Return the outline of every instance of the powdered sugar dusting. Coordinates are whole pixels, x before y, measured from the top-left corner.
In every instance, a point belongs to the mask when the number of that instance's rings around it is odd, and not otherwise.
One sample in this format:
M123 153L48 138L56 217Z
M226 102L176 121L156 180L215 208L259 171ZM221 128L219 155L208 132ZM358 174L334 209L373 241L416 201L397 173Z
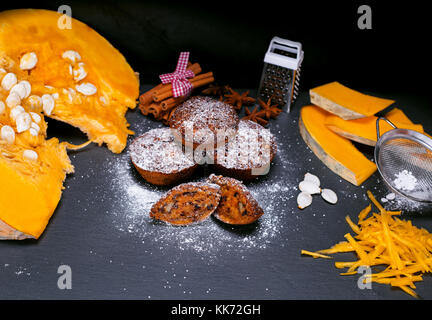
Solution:
M274 138L270 131L258 124L249 120L241 120L238 126L238 130L236 134L222 150L218 149L217 156L218 154L217 163L227 168L242 169L247 169L258 168L266 166L269 164L276 151L276 147L274 142Z
M119 207L113 209L113 221L116 228L122 232L127 232L136 236L138 240L144 243L151 241L157 243L160 249L175 248L181 252L188 250L199 252L206 252L208 259L215 258L220 254L230 250L241 252L247 250L261 250L273 245L285 245L276 240L284 226L290 211L281 208L281 203L288 208L288 200L292 199L294 190L292 185L282 177L272 177L272 179L265 179L247 185L248 189L265 212L258 222L247 226L232 226L221 223L212 217L199 224L183 227L173 226L159 223L152 220L149 216L150 207L168 190L164 188L157 188L143 182L131 164L128 154L124 153L106 162L107 169L114 178L109 197L115 200L110 202ZM208 176L203 176L196 179L204 181Z
M177 142L175 140L170 128L157 128L147 132L133 141L129 148L130 155L135 165L144 170L169 174L169 173L176 172L189 168L195 165L194 161L183 153L181 145Z
M236 112L230 104L208 97L200 96L196 96L187 100L174 111L170 121L170 127L179 129L183 136L187 130L192 126L194 133L192 142L200 144L209 141L207 136L209 131L214 134L221 131L227 132L231 129L235 129L237 127L239 120Z
M413 173L406 170L404 170L400 172L396 174L395 173L396 178L393 182L396 188L400 190L406 191L410 191L414 190L417 184L417 179L411 174Z

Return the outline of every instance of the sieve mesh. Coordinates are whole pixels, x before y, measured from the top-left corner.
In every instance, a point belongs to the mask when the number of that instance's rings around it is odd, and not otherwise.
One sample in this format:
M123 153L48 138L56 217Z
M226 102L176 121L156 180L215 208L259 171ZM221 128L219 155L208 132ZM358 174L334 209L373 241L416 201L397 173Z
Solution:
M384 139L380 144L376 157L377 166L385 182L395 191L414 200L425 202L432 202L432 150L426 147L414 139L410 139L409 135L402 137L399 135L394 138ZM411 182L404 185L400 183L402 179L397 178L402 176ZM416 178L413 181L412 177Z

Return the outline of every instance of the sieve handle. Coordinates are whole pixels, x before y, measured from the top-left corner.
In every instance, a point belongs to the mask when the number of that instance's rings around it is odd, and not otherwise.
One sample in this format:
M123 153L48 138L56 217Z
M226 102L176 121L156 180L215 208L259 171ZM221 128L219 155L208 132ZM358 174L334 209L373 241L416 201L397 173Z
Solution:
M395 129L397 129L397 128L391 121L384 117L379 117L376 122L377 139L377 141L379 140L381 135L380 136L380 132L379 121L382 120L386 121L387 123Z

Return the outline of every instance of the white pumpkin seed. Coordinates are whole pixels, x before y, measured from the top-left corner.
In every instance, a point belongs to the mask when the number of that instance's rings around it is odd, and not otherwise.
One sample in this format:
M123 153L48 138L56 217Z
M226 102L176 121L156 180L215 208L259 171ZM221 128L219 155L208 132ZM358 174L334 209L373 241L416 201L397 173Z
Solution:
M33 128L31 128L30 127L29 132L32 136L38 136L39 132Z
M54 99L51 94L44 94L42 97L42 104L44 113L49 116L52 112L55 104Z
M336 204L338 199L336 194L333 190L329 189L322 189L321 195L324 200L332 204Z
M32 121L30 114L29 114L25 112L22 112L18 114L16 118L16 128L18 133L20 133L30 129Z
M21 100L19 94L16 92L11 92L6 99L6 103L9 108L12 108L20 104L21 102Z
M6 125L1 128L0 133L1 139L5 141L10 144L13 144L15 140L15 133L13 128L7 125Z
M23 153L23 157L26 159L34 161L38 159L38 154L33 150L24 150Z
M313 183L317 185L319 188L320 186L320 179L316 176L310 173L306 173L304 177L304 181L308 181Z
M80 61L81 59L81 57L78 52L77 52L73 50L68 50L64 52L63 51L62 58L66 59L70 61L74 64L76 61Z
M31 52L23 55L20 60L20 68L23 70L28 70L33 69L36 65L38 61L38 59L36 53L32 52Z
M40 131L40 126L34 122L31 123L31 128L32 128L38 132Z
M306 192L301 192L297 197L297 201L298 207L299 209L303 209L309 206L312 202L312 198L311 194L310 194Z
M43 105L41 97L40 97L36 95L32 95L28 97L27 101L32 109L39 109Z
M75 81L78 82L85 78L87 76L87 72L84 67L84 63L82 62L81 62L76 65L78 66L73 69L73 76Z
M5 105L6 104L2 101L0 101L0 115L4 113L6 108Z
M41 121L41 116L39 114L32 112L30 112L30 114L33 120L36 124L39 124Z
M25 90L25 94L24 98L26 98L30 95L31 91L31 85L29 81L25 80L22 80L17 83L22 85L23 87L24 85Z
M13 73L7 73L3 78L1 82L1 85L4 90L9 91L17 82L17 78L15 74Z
M76 85L76 87L75 87L77 91L87 96L95 94L97 91L97 87L90 83L83 83L79 85Z
M300 191L309 193L310 194L318 194L322 191L321 190L315 183L308 181L302 181L301 183L300 181L299 187Z
M10 113L10 117L15 121L16 121L18 115L21 113L25 112L25 109L21 106L19 105L17 106L12 109L11 109Z
M26 88L23 84L17 83L11 88L10 93L14 93L13 92L17 93L20 98L20 99L24 99L26 95Z

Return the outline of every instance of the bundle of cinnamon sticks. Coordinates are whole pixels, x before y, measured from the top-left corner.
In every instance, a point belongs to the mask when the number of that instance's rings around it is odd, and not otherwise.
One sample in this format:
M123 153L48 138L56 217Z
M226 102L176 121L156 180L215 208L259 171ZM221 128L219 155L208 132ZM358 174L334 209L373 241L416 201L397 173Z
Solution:
M175 108L184 101L188 97L173 97L172 88L171 83L165 84L162 83L144 93L139 98L139 107L142 113L147 116L147 115L151 114L156 120L161 121L165 124L168 124L171 115ZM214 77L212 72L205 73L201 74L202 69L198 63L189 63L187 69L193 71L195 75L193 78L189 79L192 85L192 90L196 88L201 87L214 82Z

